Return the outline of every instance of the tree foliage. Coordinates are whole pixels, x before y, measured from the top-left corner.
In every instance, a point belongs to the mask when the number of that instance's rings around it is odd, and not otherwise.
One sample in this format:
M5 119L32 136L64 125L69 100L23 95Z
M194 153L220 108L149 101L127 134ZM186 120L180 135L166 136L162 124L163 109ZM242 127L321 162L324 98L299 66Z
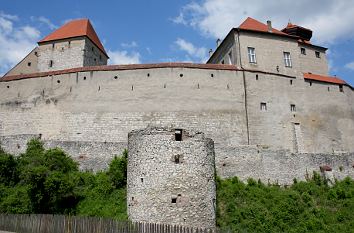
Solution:
M126 219L125 187L126 181L126 169L127 151L120 157L115 157L109 167L108 172L100 172L96 174L88 172L83 172L78 170L78 164L61 149L57 148L46 150L40 140L32 140L28 142L26 152L17 157L6 153L0 148L0 212L7 213L36 213L59 214L73 214L93 216L93 215L100 216L115 217L121 219ZM89 211L91 206L93 211ZM119 206L112 206L115 204Z
M245 184L236 178L227 179L225 180L217 179L217 224L220 228L234 232L353 232L354 222L354 181L349 178L341 181L337 181L333 187L328 186L325 180L319 175L315 173L311 180L304 182L296 182L290 187L281 187L277 185L265 185L261 182L250 179Z

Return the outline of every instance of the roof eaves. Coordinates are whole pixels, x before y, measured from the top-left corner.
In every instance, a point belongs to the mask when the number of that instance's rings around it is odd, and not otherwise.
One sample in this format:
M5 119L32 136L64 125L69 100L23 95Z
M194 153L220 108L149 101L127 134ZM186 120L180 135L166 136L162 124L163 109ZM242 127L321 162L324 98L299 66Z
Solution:
M303 42L298 41L298 43L306 46L313 47L320 49L325 50L325 51L329 49L328 48L316 45L312 44L310 44Z

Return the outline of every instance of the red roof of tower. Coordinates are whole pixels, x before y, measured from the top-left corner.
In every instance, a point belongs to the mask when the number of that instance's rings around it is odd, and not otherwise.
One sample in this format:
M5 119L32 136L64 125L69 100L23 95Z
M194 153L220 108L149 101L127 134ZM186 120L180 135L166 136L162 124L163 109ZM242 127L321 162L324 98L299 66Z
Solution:
M254 31L265 32L269 33L268 29L268 25L267 25L256 20L250 17L248 17L238 28L240 29ZM280 31L274 28L272 28L272 33L280 35L287 35L287 34Z
M336 77L326 76L320 75L309 73L304 73L304 79L312 80L317 81L330 83L339 84L348 84L345 81Z
M44 38L37 43L39 43L52 41L71 38L75 37L84 36L88 37L104 54L108 57L106 52L96 33L89 20L87 19L77 19L79 20L74 20L70 21Z

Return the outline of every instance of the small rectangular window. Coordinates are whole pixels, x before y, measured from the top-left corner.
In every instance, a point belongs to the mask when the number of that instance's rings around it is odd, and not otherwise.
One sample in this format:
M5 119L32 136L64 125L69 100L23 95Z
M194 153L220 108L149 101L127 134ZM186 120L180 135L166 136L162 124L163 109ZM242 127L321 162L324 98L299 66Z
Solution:
M175 141L182 141L182 130L180 129L175 129Z
M340 92L344 92L343 89L343 85L339 85L339 88Z
M234 64L233 63L232 58L232 52L231 50L228 54L228 60L230 65Z
M262 111L266 111L267 110L267 106L266 103L262 102L260 104L260 110Z
M315 51L315 54L316 58L320 58L320 52L319 51Z
M53 60L50 60L49 65L49 67L53 67Z
M26 64L30 67L31 66L31 62L29 62Z
M291 104L290 107L291 112L296 112L296 105L295 104Z
M284 59L285 67L292 67L291 57L290 56L290 52L284 52L283 55L284 55Z
M255 48L251 47L248 47L248 51L249 63L256 63L256 57Z
M305 48L301 48L301 53L302 55L306 55L306 49Z

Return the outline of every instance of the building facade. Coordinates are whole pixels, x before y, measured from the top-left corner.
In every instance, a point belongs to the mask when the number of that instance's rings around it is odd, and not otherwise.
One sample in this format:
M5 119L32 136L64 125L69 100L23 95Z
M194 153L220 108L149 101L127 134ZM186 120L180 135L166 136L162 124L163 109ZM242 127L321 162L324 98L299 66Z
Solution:
M272 28L270 23L264 24L248 18L240 27L232 29L210 58L207 64L171 63L135 65L97 65L102 51L98 46L92 48L89 33L73 38L68 33L56 38L55 52L51 51L51 41L40 42L37 55L43 57L40 46L48 58L38 61L38 67L45 67L53 56L53 64L61 68L43 72L28 70L29 73L5 75L0 81L0 140L4 149L17 154L24 150L28 138L40 136L48 147L61 146L79 162L82 169L100 170L105 168L113 156L121 153L128 145L127 133L152 125L203 132L214 141L216 172L223 177L237 176L244 180L249 177L288 185L295 178L303 181L306 172L319 171L321 166L331 166L335 177L353 176L354 128L354 92L351 86L339 78L328 76L325 48L310 44L311 31L295 25L289 25L281 31ZM73 68L59 57L62 45L65 53L72 49L74 55L66 55L77 68ZM75 41L70 44L65 38Z

